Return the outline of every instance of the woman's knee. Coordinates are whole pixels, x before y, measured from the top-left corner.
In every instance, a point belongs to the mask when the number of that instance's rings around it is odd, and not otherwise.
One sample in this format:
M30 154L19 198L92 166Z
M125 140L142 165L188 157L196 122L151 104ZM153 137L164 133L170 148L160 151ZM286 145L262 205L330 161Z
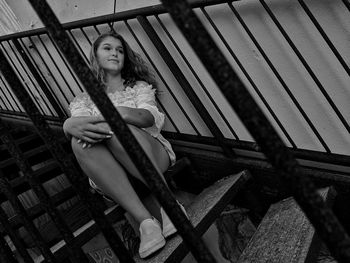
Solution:
M75 157L80 159L85 158L89 158L93 157L93 155L92 151L93 147L89 148L85 147L83 149L83 143L78 143L78 141L76 138L72 138L71 143L71 145L74 155L77 156Z
M142 146L144 150L146 150L151 148L151 145L148 140L145 140L144 135L145 137L144 131L138 127L130 124L128 124L128 126L133 135L141 146ZM107 140L106 141L106 145L109 147L113 147L114 152L116 151L121 154L126 154L126 151L124 147L120 142L118 138L114 135L111 139Z

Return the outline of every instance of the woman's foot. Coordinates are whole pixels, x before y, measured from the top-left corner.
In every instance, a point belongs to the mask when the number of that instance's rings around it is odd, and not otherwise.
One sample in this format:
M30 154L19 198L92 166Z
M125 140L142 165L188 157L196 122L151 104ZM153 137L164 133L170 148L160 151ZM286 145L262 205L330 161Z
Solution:
M168 237L168 236L172 235L177 232L177 230L173 224L170 220L170 219L162 207L161 206L160 213L161 211L163 235L164 237ZM186 216L188 219L188 216L185 209L182 204L181 205L178 201L179 206Z
M163 235L162 236L162 231L160 225L160 223L154 218L150 219L147 219L142 221L139 228L140 232L140 238L141 240L139 249L139 253L141 258L145 258L147 257L158 250L164 246L166 242Z

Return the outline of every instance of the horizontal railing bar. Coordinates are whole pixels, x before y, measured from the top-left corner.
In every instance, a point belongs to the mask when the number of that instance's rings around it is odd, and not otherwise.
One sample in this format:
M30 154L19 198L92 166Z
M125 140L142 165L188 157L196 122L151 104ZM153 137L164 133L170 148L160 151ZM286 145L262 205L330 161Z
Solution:
M4 110L0 110L0 114L12 115L15 116L24 117L28 118L28 117L27 113L23 112L12 111ZM44 115L45 120L49 121L53 121L62 122L62 119L58 117L54 116L50 116L46 115L46 116ZM29 122L29 119L28 120Z
M62 24L63 28L67 30L74 29L82 27L86 27L112 22L124 20L133 19L139 15L146 16L157 15L169 12L161 5L155 5L153 6L144 7L120 12L113 14L100 16L92 18L75 21ZM49 32L44 28L39 28L35 29L3 36L0 36L0 41L11 40L15 38L21 38L25 37L46 34ZM194 8L221 4L233 1L221 0L191 0L190 3L193 9ZM234 0L237 1L242 1L240 0Z
M212 160L219 167L225 169L229 167L232 169L247 169L252 172L255 177L253 177L257 180L264 177L264 175L269 175L269 180L279 180L279 174L266 159L259 159L251 158L244 156L239 156L237 152L237 157L233 158L229 158L225 156L222 152L214 151L209 151L205 149L201 148L197 145L197 147L183 147L174 143L172 143L174 150L180 154L185 154L189 159L194 160L198 157L200 160L209 158L208 159ZM301 165L300 169L303 174L311 179L324 182L328 184L333 184L348 189L350 185L350 177L349 173L345 173L333 171L329 171L311 167Z
M303 149L297 149L289 148L294 154L298 159L304 159L312 161L318 161L327 163L331 164L349 166L350 162L350 156L348 155L322 152L313 150ZM193 135L174 132L162 131L162 134L168 139L176 140L180 140L199 143L211 145L217 145L217 141L212 137ZM233 139L225 138L224 143L236 149L240 149L245 150L256 152L261 152L260 148L257 143L248 141L244 141L240 140L238 141ZM54 119L57 121L57 126L63 125L63 122L57 118ZM44 118L48 120L53 119L50 115ZM57 127L61 133L62 127ZM29 122L28 126L32 126ZM0 114L3 112L0 110Z
M350 156L346 155L331 153L322 152L304 149L295 149L289 147L289 150L299 159L303 159L313 161L318 161L333 164L346 166L350 166ZM217 145L217 143L212 137L189 135L191 134L179 134L171 132L167 132L163 131L162 133L167 139L180 140L205 144L212 145ZM224 142L225 144L234 148L244 150L261 153L260 147L254 142L244 141L237 141L233 139L225 139Z

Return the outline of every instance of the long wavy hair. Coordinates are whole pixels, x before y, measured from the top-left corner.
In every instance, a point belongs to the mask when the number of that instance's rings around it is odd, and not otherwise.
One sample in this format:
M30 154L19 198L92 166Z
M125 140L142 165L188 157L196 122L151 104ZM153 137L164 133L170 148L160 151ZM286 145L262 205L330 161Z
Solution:
M148 67L146 63L139 54L132 50L128 43L124 39L121 35L115 32L108 32L100 35L93 43L91 48L90 57L90 66L92 71L95 75L99 81L106 85L106 74L104 70L100 66L98 62L97 55L97 50L103 40L108 37L113 37L121 42L124 52L124 65L121 71L121 76L124 80L124 86L134 86L136 82L141 80L145 81L150 84L152 84L155 89L156 87L156 82L153 74Z

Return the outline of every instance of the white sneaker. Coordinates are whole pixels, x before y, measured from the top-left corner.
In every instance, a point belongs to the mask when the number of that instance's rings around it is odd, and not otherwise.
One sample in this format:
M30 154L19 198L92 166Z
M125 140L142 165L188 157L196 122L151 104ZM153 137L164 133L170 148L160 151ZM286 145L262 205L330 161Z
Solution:
M160 213L161 211L162 223L163 235L164 237L168 237L168 236L172 235L177 232L177 230L166 213L161 206ZM185 214L188 219L188 216L185 209L182 204L178 203L181 209Z
M140 257L143 258L147 257L161 248L164 247L166 242L163 235L162 236L162 231L160 225L160 223L154 218L150 219L147 219L141 222L139 230L140 230L140 238L141 240L139 250Z

